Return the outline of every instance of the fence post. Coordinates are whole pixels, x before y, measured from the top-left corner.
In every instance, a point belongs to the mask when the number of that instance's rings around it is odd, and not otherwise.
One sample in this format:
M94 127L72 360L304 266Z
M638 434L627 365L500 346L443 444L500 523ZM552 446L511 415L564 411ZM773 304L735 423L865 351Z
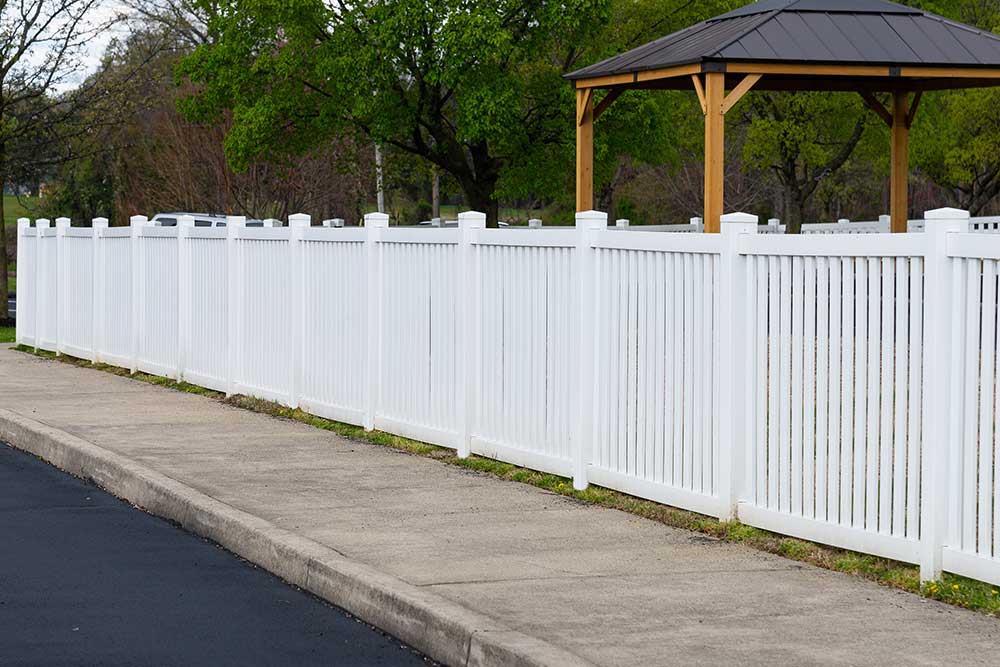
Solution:
M630 221L627 219L617 219L615 222L615 226L618 228L624 228L629 227Z
M191 286L192 278L190 274L190 232L195 226L195 220L193 216L187 215L178 216L177 225L177 336L176 381L182 383L189 356L191 343L190 336Z
M234 396L237 388L237 378L242 375L240 366L242 345L241 327L243 302L242 295L242 285L236 241L240 228L246 225L246 216L227 216L226 227L226 260L227 346L227 362L226 391L227 397Z
M576 272L575 309L578 318L577 335L577 367L578 371L575 425L573 441L573 487L578 490L586 489L588 485L587 467L593 459L593 415L595 388L594 376L596 309L595 303L596 283L593 267L593 244L595 232L607 229L607 213L593 210L575 213L576 231L575 268Z
M920 577L923 582L937 580L941 578L944 540L947 524L949 467L954 457L950 456L952 449L960 445L961 440L953 437L956 425L953 414L959 406L955 385L961 381L959 371L963 352L960 347L961 340L955 340L952 328L959 322L953 310L959 306L952 292L957 283L956 271L958 264L946 254L948 234L969 231L969 212L957 209L945 208L925 212L925 231L926 235L924 317L926 328L924 335L923 457L921 463L921 544Z
M36 252L35 275L35 329L34 350L37 354L43 328L43 318L47 310L41 306L42 299L55 298L53 294L46 294L41 288L41 276L47 270L51 270L51 267L43 267L43 257L46 255L42 252L44 231L50 227L50 220L44 219L36 219Z
M536 218L532 218L528 220L528 227L533 229L536 228L543 228L543 220Z
M17 249L16 260L18 266L26 266L25 258L27 255L26 244L23 239L27 236L31 221L27 218L18 218L17 223L17 232L16 245ZM22 317L15 317L15 340L17 344L24 344L24 326ZM36 241L33 247L35 248L36 256L35 264L37 264L37 251L38 245ZM34 301L38 300L36 283ZM9 299L9 294L0 295L3 299ZM37 319L35 323L37 337ZM23 305L24 301L19 299ZM22 307L18 305L18 310Z
M369 213L364 216L367 274L367 347L364 428L369 431L373 430L376 407L380 391L380 360L382 335L381 324L382 280L380 242L384 230L389 225L389 215L382 213Z
M65 266L68 260L68 253L65 239L71 223L71 219L64 217L55 218L56 236L56 286L55 295L57 304L56 311L56 355L60 356L64 350L64 340L69 318L68 307L69 301L66 297L69 283L70 273Z
M289 218L289 253L291 313L289 327L289 350L291 358L291 374L289 396L289 407L297 409L299 402L299 388L301 380L303 360L304 314L304 298L305 276L303 267L302 244L305 229L311 226L311 217L306 214L291 214Z
M92 236L93 242L92 265L92 344L91 362L97 364L100 360L100 352L103 347L105 332L104 320L105 298L104 252L102 240L105 231L108 227L108 219L101 217L92 218Z
M704 229L703 219L699 217L692 217L689 221L694 228L694 232L703 233Z
M476 375L480 346L480 336L477 304L480 284L477 255L473 245L478 239L478 230L486 228L486 214L469 210L458 214L458 225L460 229L459 262L457 281L458 295L458 321L461 327L457 352L456 404L458 415L457 455L464 459L471 454L471 437L478 394Z
M739 253L739 240L744 234L757 234L758 216L743 213L733 213L720 216L722 248L720 260L717 300L719 316L719 347L716 361L719 365L719 388L718 411L716 416L719 435L718 489L720 521L731 521L737 517L737 504L743 491L741 483L743 477L739 474L745 467L747 443L746 410L749 395L747 386L748 362L742 348L748 328L746 301L747 259Z
M141 243L140 239L142 228L148 224L147 216L137 215L130 218L131 270L131 295L130 308L131 312L130 343L130 373L135 374L138 369L139 346L141 338L141 331L143 320L142 314L143 310L142 303L143 265L141 257Z

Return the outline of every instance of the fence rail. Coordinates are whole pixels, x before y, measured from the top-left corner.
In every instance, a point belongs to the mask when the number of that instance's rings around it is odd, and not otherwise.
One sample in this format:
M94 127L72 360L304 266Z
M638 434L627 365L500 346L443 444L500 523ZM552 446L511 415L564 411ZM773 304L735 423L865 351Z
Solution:
M763 234L752 215L724 215L721 235L610 231L604 213L580 213L576 229L491 230L480 213L462 213L457 228L395 229L378 213L366 217L366 228L311 227L308 216L291 216L288 227L248 228L242 218L230 218L225 228L198 228L186 217L175 227L156 227L137 215L128 229L112 229L100 218L89 228L71 228L68 219L18 223L19 343L283 403L328 417L571 477L578 489L592 482L650 499L788 534L921 565L924 579L937 578L943 569L1000 584L1000 392L997 388L1000 297L1000 235L973 233L966 212L944 209L928 213L919 234L839 233L793 237Z

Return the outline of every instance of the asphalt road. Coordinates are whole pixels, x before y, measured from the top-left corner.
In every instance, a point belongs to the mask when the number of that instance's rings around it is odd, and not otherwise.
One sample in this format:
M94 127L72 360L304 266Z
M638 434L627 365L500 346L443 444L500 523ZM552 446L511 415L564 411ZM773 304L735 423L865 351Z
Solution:
M208 665L234 664L425 665L428 661L408 647L312 596L247 563L218 546L141 511L6 444L0 442L0 665Z

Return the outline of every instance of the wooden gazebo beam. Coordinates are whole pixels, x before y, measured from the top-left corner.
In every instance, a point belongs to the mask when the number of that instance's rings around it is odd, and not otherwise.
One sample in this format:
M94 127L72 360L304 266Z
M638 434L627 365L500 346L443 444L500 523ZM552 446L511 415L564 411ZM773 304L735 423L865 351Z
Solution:
M724 205L724 115L754 86L769 90L829 90L858 92L889 126L891 138L890 212L892 232L906 232L908 213L909 132L922 91L1000 85L1000 68L960 67L893 67L882 65L856 65L737 62L718 63L704 62L619 74L577 79L575 83L577 96L577 121L576 202L578 211L593 209L593 143L594 121L624 91L630 89L694 89L705 117L704 223L706 232L718 232ZM889 92L892 96L891 110L884 107L874 97L875 92ZM593 93L598 87L610 90L595 111ZM728 84L731 90L729 97L724 94Z

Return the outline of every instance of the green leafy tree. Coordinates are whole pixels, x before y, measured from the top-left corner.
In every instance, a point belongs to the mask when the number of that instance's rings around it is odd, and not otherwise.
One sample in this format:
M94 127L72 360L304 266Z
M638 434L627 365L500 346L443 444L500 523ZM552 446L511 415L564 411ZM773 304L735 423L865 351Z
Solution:
M857 94L820 92L779 93L761 92L750 94L745 119L749 124L744 157L751 168L770 171L779 183L782 197L783 220L788 233L799 233L809 205L824 179L828 179L846 164L864 139L878 136L877 132L867 130L880 121L866 110Z
M208 41L181 65L178 74L199 85L199 93L182 101L182 109L189 119L213 120L230 111L235 122L225 141L229 162L240 169L261 155L305 151L349 128L360 129L377 142L419 156L450 176L462 191L469 206L486 212L489 224L497 223L499 197L567 199L572 190L574 93L562 74L687 24L732 3L642 2L503 0L486 3L457 0L381 0L328 4L319 0L227 0L204 0ZM600 119L595 148L598 185L612 180L622 154L642 160L661 160L670 157L670 115L660 94L631 93Z
M951 204L968 210L973 214L981 213L1000 193L1000 88L947 91L925 94L916 120L911 148L911 162L928 178L944 190ZM995 33L1000 27L1000 5L976 0L960 0L956 2L938 2L928 9Z

